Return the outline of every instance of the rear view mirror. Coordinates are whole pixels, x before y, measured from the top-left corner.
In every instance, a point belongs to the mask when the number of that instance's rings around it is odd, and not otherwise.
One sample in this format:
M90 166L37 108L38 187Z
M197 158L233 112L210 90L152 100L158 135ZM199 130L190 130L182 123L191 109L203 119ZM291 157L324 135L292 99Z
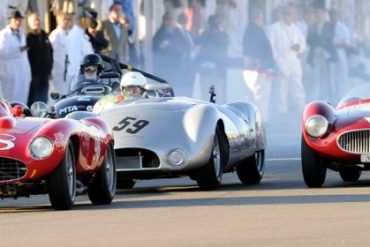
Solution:
M57 100L60 99L60 93L56 92L52 92L51 91L50 96L53 100Z

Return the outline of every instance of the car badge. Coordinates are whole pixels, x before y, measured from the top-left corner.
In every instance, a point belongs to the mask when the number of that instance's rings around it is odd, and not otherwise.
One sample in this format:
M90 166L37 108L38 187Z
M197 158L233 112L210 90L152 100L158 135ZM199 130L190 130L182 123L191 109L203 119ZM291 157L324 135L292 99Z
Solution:
M61 132L57 132L59 133L55 133L54 136L55 137L54 144L55 148L60 148L64 146L64 134Z

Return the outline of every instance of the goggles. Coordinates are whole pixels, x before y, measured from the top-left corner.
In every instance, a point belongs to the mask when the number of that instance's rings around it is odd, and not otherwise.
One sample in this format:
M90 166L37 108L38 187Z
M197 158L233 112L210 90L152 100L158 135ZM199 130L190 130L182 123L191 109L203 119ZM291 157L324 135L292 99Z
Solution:
M129 95L141 95L143 93L143 89L141 87L137 86L126 86L121 88L124 94Z
M87 73L96 73L97 71L97 66L91 65L89 66L85 66L83 69L84 72Z

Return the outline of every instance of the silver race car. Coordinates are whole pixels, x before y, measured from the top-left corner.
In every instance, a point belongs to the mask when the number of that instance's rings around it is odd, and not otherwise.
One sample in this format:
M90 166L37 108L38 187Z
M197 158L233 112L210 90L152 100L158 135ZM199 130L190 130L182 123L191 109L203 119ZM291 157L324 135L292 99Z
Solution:
M136 179L169 178L187 176L197 181L200 188L207 190L217 189L221 182L223 173L236 171L240 181L244 184L256 184L260 182L265 169L264 152L266 145L266 139L264 125L260 112L254 105L248 102L238 102L222 105L185 97L166 97L174 94L169 84L154 83L147 85L147 97L117 103L100 111L99 115L111 125L115 140L115 150L117 158L118 186L129 188L134 186Z

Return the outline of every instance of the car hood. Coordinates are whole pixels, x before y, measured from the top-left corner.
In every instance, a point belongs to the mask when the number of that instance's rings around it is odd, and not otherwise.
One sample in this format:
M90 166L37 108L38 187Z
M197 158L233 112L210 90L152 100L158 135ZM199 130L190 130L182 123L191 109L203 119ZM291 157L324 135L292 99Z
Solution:
M139 111L142 109L150 108L155 111L159 110L168 111L182 111L191 107L197 104L208 103L208 102L203 101L185 97L167 97L163 98L159 98L139 99L131 100L116 104L103 111L107 112L120 111L124 108L126 109L130 108L134 108Z
M10 133L22 135L26 134L30 132L34 131L44 124L49 121L49 120L41 118L20 118L6 117L2 117L4 118L0 118L0 132L3 133Z
M369 123L369 128L370 126L370 104L358 104L360 105L356 105L345 108L337 112L337 119L335 123L336 127L341 128L345 127L345 126L361 121L365 120L364 121Z

